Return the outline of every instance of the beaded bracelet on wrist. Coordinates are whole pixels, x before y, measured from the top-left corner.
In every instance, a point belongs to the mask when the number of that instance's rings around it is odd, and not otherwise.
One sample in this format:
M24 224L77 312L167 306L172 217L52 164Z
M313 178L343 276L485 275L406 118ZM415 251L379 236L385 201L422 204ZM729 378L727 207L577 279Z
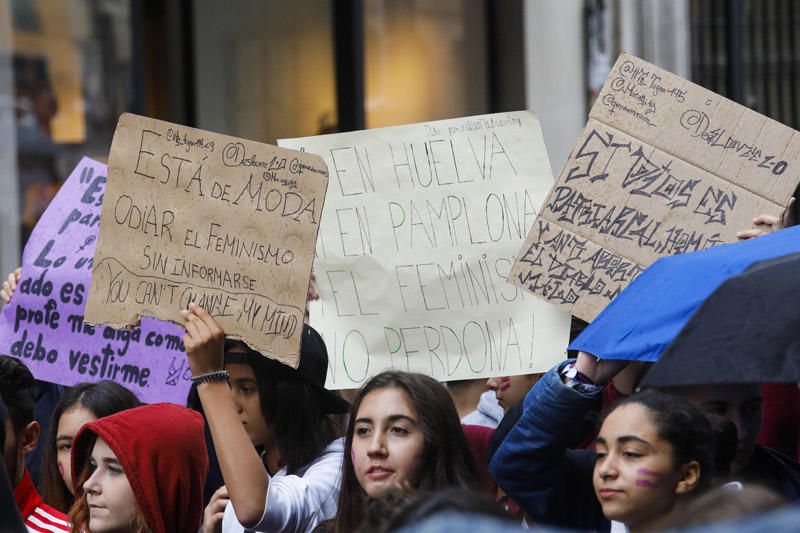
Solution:
M230 375L228 371L220 370L206 373L191 377L191 381L195 384L199 384L220 381L227 381L230 379Z

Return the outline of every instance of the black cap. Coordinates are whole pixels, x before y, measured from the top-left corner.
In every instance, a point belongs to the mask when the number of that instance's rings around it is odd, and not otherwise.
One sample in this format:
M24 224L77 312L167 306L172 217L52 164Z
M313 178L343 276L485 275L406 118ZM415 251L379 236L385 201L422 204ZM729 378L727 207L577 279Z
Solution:
M315 329L304 323L301 343L299 367L296 369L264 356L248 347L246 353L228 353L229 345L226 341L225 363L249 363L247 356L252 353L262 358L269 370L285 377L308 383L314 387L325 412L331 414L340 414L348 412L350 404L339 395L325 388L325 384L329 360L326 346L322 337Z

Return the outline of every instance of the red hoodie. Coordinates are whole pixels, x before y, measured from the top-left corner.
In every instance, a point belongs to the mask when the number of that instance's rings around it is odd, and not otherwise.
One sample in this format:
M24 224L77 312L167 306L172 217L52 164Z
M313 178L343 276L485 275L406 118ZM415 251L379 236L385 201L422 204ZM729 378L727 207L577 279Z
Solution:
M90 444L94 435L101 437L116 455L125 473L145 520L154 533L169 533L198 530L203 516L203 490L208 464L208 460L204 437L204 421L199 413L175 404L163 403L129 409L84 425L74 439L72 447L72 472L74 484L91 451Z

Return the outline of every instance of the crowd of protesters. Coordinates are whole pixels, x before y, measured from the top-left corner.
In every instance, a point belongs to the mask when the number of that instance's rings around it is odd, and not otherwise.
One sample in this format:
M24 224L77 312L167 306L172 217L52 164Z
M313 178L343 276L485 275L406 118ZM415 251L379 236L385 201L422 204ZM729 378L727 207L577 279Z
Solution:
M242 342L226 339L224 329L202 308L193 304L181 313L186 321L184 343L194 383L185 407L167 403L142 405L132 392L114 382L84 383L68 389L37 418L40 383L20 359L0 355L0 440L5 447L0 483L0 531L145 532L353 532L414 530L447 531L465 527L505 530L562 528L583 531L635 532L700 527L750 515L791 512L800 501L797 426L800 421L797 384L781 387L758 383L638 390L637 384L648 365L602 360L582 351L543 374L499 377L480 382L444 384L420 374L388 370L369 379L350 401L324 387L329 361L324 340L310 325L303 326L300 365L296 370L264 357ZM780 227L779 221L760 217L740 238L758 237L764 227ZM19 279L19 270L5 282L1 296L9 302ZM794 429L792 436L776 429L779 423Z

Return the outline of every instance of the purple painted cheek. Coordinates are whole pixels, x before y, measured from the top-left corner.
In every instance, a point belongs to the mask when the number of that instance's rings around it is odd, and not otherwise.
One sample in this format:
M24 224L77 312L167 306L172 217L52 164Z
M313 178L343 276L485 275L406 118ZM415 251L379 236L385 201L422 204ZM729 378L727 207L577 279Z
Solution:
M661 477L662 474L660 472L654 471L645 468L641 468L637 470L638 474L650 476L655 477Z
M648 476L657 480L663 475L659 472L655 471L644 468L639 468L637 471L638 474ZM657 484L649 479L637 479L635 483L638 487L654 488Z

